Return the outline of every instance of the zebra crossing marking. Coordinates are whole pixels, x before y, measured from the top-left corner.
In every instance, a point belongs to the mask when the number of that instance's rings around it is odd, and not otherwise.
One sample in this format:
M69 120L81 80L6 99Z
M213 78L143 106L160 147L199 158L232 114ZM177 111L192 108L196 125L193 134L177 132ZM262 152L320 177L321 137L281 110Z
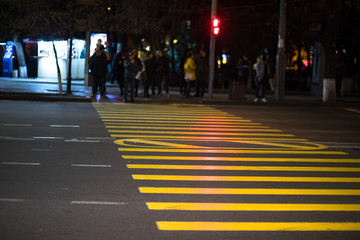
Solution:
M132 177L135 180L150 180L173 181L213 181L236 182L328 182L337 183L335 182L351 183L360 182L360 178L354 177L292 177L270 176L263 177L261 176L216 176L182 175L153 175L137 174L133 174Z
M301 204L281 203L283 204L275 203L211 203L198 203L180 202L147 202L148 210L169 210L192 211L360 211L360 204Z
M360 189L282 189L260 188L196 188L174 187L139 187L140 193L163 194L184 194L207 195L269 195L329 195L356 196L360 196Z
M122 155L122 158L129 160L169 160L200 161L230 161L253 162L307 162L330 163L360 163L360 159L345 159L341 158L341 159L337 158L331 159L333 158L274 158L268 157L264 158L240 157L221 157L205 156L207 157L199 156L163 156L157 155L159 156L149 155L144 156L142 155Z
M240 157L236 154L294 154L331 155L349 155L341 151L328 151L326 145L313 143L306 139L300 139L291 134L287 134L275 129L208 107L204 110L199 106L179 110L178 106L152 106L146 105L146 112L143 105L122 106L97 105L96 107L105 126L112 137L117 138L113 143L120 145L119 150L124 160L188 161L253 162L302 163L351 164L360 164L360 159L332 158L270 157ZM158 229L164 231L359 231L360 223L356 222L235 222L197 221L155 221ZM172 210L183 211L283 211L302 212L306 211L329 212L359 212L360 204L300 203L234 203L169 202L146 202L148 209L160 211ZM360 196L360 189L328 189L318 188L314 189L252 188L219 188L155 187L141 187L137 187L141 194L178 194L203 196L216 195L264 195L277 196L281 195L292 196ZM179 184L184 181L225 182L296 182L319 183L360 183L360 177L335 177L323 176L319 177L257 176L221 176L146 174L132 174L133 180L150 181L178 181ZM167 164L138 164L132 163L127 165L128 169L189 170L269 171L317 172L321 173L336 172L359 172L360 168L337 166L256 166L191 165ZM207 142L214 143L218 141L223 145L226 143L247 145L241 148L231 146L225 147L207 146ZM149 155L142 156L137 153L149 152ZM186 152L188 156L178 156ZM189 156L190 153L196 153L196 156ZM249 147L249 144L260 147Z
M360 231L360 222L205 222L167 221L157 221L156 224L160 230L169 231Z

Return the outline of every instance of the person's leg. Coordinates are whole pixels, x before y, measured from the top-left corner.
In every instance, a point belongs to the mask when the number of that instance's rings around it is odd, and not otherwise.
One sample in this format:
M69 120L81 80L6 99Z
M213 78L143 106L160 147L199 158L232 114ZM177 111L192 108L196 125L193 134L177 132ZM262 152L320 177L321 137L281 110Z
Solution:
M121 96L124 95L124 80L119 80L119 84L120 94Z
M190 97L188 96L190 96L191 86L191 81L188 81L186 87L186 96Z
M162 93L162 81L163 81L161 73L160 75L159 73L157 77L158 89L158 95L161 95Z
M262 87L260 82L257 80L256 90L256 94L255 97L257 98L261 98L261 87Z
M130 79L126 78L124 80L124 90L123 101L125 102L127 98L128 94L129 84L129 80Z
M93 75L92 91L92 93L95 97L97 95L98 83L98 79L97 77Z
M149 90L150 82L148 78L147 77L144 83L144 97L148 98L149 96Z
M135 90L135 79L130 79L130 84L129 82L130 86L130 101L133 102L134 100L135 91L134 93Z
M105 88L106 90L105 86L106 78L104 75L104 77L100 79L99 86L101 96L104 96L105 94Z
M168 79L170 79L166 76L163 76L163 82L166 93L167 94L169 94L168 83Z
M200 85L200 97L203 97L205 92L205 81L201 80Z
M156 77L152 77L151 82L152 89L152 93L150 94L155 95L155 89L157 82L157 81Z

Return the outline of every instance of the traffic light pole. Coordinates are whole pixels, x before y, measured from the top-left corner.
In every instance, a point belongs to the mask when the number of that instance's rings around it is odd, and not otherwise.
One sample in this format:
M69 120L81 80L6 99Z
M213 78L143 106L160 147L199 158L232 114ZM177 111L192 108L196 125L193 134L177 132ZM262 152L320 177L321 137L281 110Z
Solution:
M285 64L285 48L286 26L286 10L287 0L280 0L280 7L279 28L278 45L278 49L276 61L276 74L275 78L276 82L276 89L275 93L276 101L283 101L285 85L285 72L286 68Z
M216 39L211 32L210 36L210 40L209 59L209 82L208 93L208 97L210 100L213 96L213 87L214 77L215 59L215 45ZM211 21L216 17L217 7L217 0L212 0L212 4Z

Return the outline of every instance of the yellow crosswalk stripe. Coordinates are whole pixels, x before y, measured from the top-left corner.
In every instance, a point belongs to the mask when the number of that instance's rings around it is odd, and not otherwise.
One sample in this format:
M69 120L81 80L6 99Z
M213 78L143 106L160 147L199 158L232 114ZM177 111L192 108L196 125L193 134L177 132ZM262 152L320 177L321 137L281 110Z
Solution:
M226 113L221 110L203 105L196 107L189 107L183 108L178 106L162 105L158 105L157 107L153 107L153 105L141 105L131 106L122 105L116 106L114 105L110 107L104 106L99 106L95 105L95 108L99 111L121 111L142 112L146 111L155 112L167 112L171 111L178 112L205 112L203 113L210 112Z
M309 151L303 150L299 151L295 150L229 150L213 149L215 150L209 149L187 149L183 148L179 149L157 148L119 148L117 149L121 152L162 152L169 153L167 152L182 153L203 153L201 154L208 153L228 153L237 154L241 153L246 154L307 154L334 155L346 155L348 154L344 152L334 151Z
M207 194L214 195L327 195L352 196L350 195L359 196L360 194L360 189L280 189L258 188L192 188L170 187L139 187L140 193L165 194L196 194L203 195Z
M148 120L152 119L153 120L173 120L192 121L207 121L226 122L233 122L231 123L237 122L241 122L244 120L240 118L232 119L227 118L229 117L224 118L220 118L206 117L201 118L183 117L176 118L174 117L167 117L169 118L163 117L141 117L140 119L140 116L101 116L102 118L107 119L131 119L135 118L139 119Z
M257 137L230 137L208 136L174 136L168 135L170 136L162 135L143 135L135 134L137 135L127 134L111 134L111 137L120 138L135 138L137 139L142 138L163 139L170 140L177 139L181 139L181 141L223 141L242 140L251 141L272 142L298 142L302 143L310 140L305 139L291 138L283 138L272 136L271 138L269 137L265 138Z
M279 136L286 137L295 136L291 134L269 133L241 133L215 132L187 132L181 131L177 132L171 131L146 131L146 133L166 134L177 134L182 135L180 134L189 135L202 135L227 136ZM139 131L135 130L108 130L108 132L113 133L144 133L144 130ZM275 131L278 132L280 131Z
M104 122L105 125L110 128L110 127L117 126L156 126L167 127L171 126L182 127L191 127L212 128L246 128L244 127L251 128L270 128L267 126L262 126L261 124L253 123L235 123L238 125L228 125L208 124L198 124L190 123L184 124L160 123L162 124L156 123L134 123L128 122L124 123Z
M185 120L180 121L174 120L143 120L145 119L140 120L131 118L123 119L106 119L102 118L102 121L106 123L107 122L112 122L110 123L117 122L123 123L122 122L136 123L140 122L141 123L188 123L207 124L212 124L225 125L251 123L251 121L249 120L239 120L235 122L229 121L228 122L224 121L215 121L211 120L203 121L205 120L198 121L200 120L194 120L191 118L189 118Z
M360 222L202 222L168 221L157 221L156 223L159 230L170 231L360 231Z
M169 117L169 115L176 117L182 116L183 117L201 116L202 117L207 116L205 117L224 118L236 118L241 119L241 117L236 117L232 114L221 113L213 112L203 112L205 113L197 112L189 112L191 113L187 112L180 113L175 111L159 112L147 112L149 111L143 112L137 112L127 111L115 112L109 111L103 112L105 111L100 111L98 112L100 116L129 116L165 116Z
M168 129L175 130L202 131L216 131L221 132L225 131L240 132L246 131L255 132L282 132L281 130L273 129L269 129L262 127L237 128L208 128L202 127L204 128L186 127L167 127L165 126L161 127L157 127L151 126L153 127L145 126L106 126L106 128L117 129Z
M304 167L282 166L240 166L206 165L173 165L151 164L127 164L127 167L131 169L171 169L176 170L174 169L189 170L219 170L242 171L290 171L323 172L360 172L360 168L342 167Z
M217 131L221 132L225 131L238 132L282 132L281 130L273 129L269 129L265 127L260 126L262 127L256 126L257 127L246 126L247 128L242 127L236 128L218 128L210 127L212 128L202 127L197 128L193 127L173 127L165 126L161 127L147 126L104 126L107 128L117 129L121 128L128 129L165 129L178 130L199 131Z
M133 174L132 177L135 180L150 180L173 181L219 181L230 182L234 181L245 182L330 182L334 183L339 182L356 183L354 182L360 183L360 178L354 177L292 177L270 176L226 176L206 176L184 175L153 175L137 174Z
M205 119L209 119L217 121L219 120L220 121L224 120L229 121L236 121L244 119L240 117L222 116L217 116L199 115L195 116L190 114L191 115L177 115L173 114L169 115L153 115L147 116L149 115L135 114L131 114L127 115L123 114L99 114L101 118L125 118L125 117L129 118L129 117L133 118L152 119L175 119L173 120L181 119L185 119L194 117L200 120Z
M147 202L148 210L170 210L193 211L360 211L360 204L294 204L288 203L283 204L273 203L241 203L204 203L174 202Z
M233 161L256 162L310 162L333 163L360 163L360 159L340 159L334 158L336 159L326 158L271 158L265 157L261 158L241 157L215 157L211 156L207 157L195 156L165 156L157 155L159 156L149 155L122 155L122 158L132 160L140 159L143 160L169 160L200 161Z

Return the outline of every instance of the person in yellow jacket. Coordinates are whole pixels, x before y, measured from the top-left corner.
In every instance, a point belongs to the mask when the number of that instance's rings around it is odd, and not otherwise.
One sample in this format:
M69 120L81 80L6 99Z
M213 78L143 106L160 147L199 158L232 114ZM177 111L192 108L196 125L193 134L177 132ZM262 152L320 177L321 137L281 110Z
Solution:
M196 71L196 64L194 60L194 54L190 52L184 65L184 69L185 81L187 82L185 94L188 98L190 96L190 92L192 83L193 82L196 80L195 69Z

